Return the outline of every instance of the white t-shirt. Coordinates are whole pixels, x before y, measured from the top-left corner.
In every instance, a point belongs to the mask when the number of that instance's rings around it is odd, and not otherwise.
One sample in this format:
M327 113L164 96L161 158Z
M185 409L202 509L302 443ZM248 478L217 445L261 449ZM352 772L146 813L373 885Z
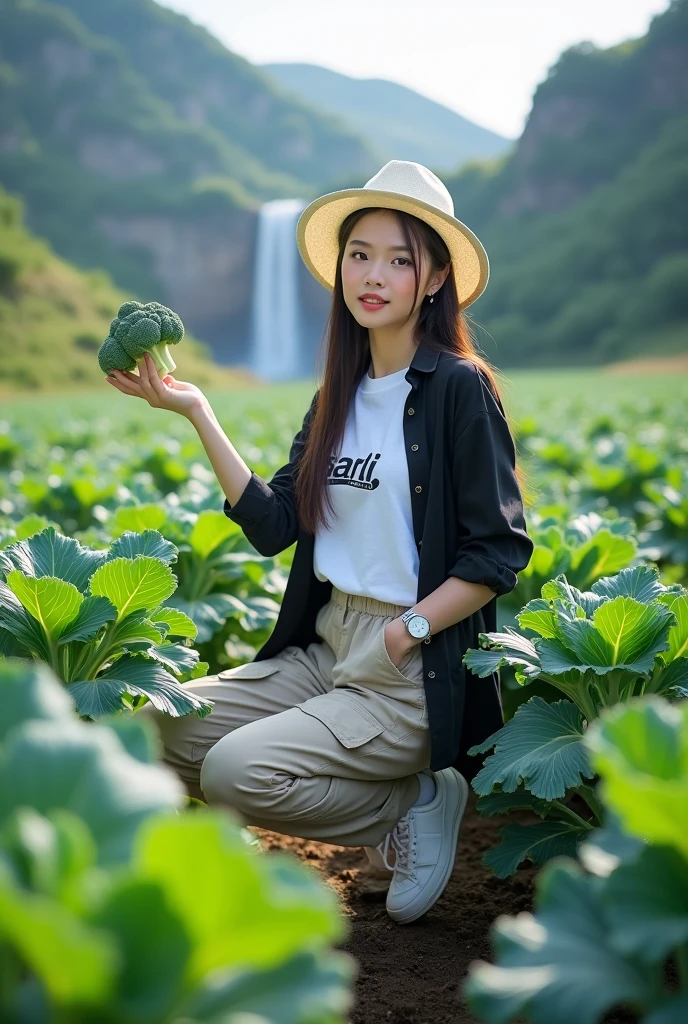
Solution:
M332 502L338 518L330 516L328 528L319 526L315 535L313 566L316 577L321 581L328 580L345 593L367 596L385 602L410 606L416 603L419 559L413 532L408 466L404 445L403 420L405 401L412 385L404 379L409 367L376 379L364 374L350 407L341 446L336 458L331 459L328 480Z

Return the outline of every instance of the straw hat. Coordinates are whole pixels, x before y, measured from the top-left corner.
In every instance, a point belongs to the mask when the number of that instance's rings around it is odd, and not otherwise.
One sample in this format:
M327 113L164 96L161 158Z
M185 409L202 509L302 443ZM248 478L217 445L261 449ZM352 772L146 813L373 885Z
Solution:
M303 210L297 223L296 234L298 249L305 264L318 281L330 290L334 289L336 266L338 254L338 230L345 217L355 210L367 207L383 207L405 211L428 223L444 240L450 252L458 297L462 310L474 302L485 289L489 276L489 263L486 251L476 235L463 223L455 217L453 199L443 182L424 165L412 161L390 160L361 188L344 189L323 195L312 202Z

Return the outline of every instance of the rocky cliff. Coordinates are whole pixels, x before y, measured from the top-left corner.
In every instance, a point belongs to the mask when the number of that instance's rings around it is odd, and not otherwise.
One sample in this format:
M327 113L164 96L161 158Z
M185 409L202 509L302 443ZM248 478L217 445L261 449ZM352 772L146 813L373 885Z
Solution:
M489 252L491 275L487 289L470 311L478 341L488 356L503 366L586 366L643 354L672 355L688 348L688 0L672 0L665 12L654 17L645 36L604 50L585 42L564 52L536 91L526 127L511 156L501 161L467 166L446 181L454 199L456 215L476 231Z
M496 211L507 217L526 211L546 212L563 209L590 193L597 186L612 179L623 164L635 158L642 148L655 140L666 119L688 108L688 8L681 2L672 4L667 12L654 19L646 36L604 50L585 42L564 52L534 94L532 109L508 167L508 184Z

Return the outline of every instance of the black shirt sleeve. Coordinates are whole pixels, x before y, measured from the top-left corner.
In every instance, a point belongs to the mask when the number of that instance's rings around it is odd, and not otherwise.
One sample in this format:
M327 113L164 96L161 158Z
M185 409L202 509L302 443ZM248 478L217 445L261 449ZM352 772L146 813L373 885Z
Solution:
M251 476L238 501L232 507L225 496L223 510L225 515L240 526L250 543L264 556L272 556L288 548L297 540L298 528L294 488L297 463L304 449L308 432L315 410L319 390L314 396L301 428L293 439L289 454L289 461L276 472L268 483L252 470Z
M494 409L475 411L453 442L453 480L455 509L458 516L458 546L455 563L448 574L472 582L485 584L499 595L507 593L516 587L518 572L527 566L535 546L526 531L522 499L515 473L515 446L506 420L494 398Z

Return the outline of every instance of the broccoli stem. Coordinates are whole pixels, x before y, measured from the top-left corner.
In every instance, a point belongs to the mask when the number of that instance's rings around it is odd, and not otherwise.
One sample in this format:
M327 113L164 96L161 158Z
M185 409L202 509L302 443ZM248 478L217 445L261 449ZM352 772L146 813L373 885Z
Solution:
M169 351L167 343L161 342L148 350L159 372L159 376L163 377L171 373L176 369L176 365ZM139 363L143 361L143 356L138 361Z

